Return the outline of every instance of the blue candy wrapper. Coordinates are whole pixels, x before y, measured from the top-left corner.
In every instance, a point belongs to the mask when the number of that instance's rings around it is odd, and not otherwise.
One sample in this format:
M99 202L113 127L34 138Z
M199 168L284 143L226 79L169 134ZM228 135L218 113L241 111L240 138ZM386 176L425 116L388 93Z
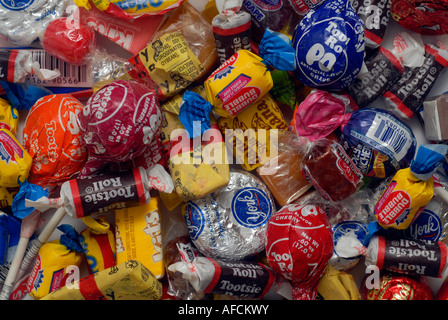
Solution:
M264 33L263 37L259 45L259 55L267 65L273 66L276 69L283 71L294 71L296 67L295 62L295 50L292 46L291 40L285 35L281 33L273 31L268 28Z
M6 259L8 247L9 240L8 215L5 213L0 211L0 265L4 265Z
M61 231L63 233L60 237L60 243L65 246L67 247L67 249L82 253L85 252L80 242L80 236L78 232L70 225L66 224L61 224L57 229Z
M24 183L20 183L20 188L18 192L14 197L11 206L12 211L14 216L18 218L23 219L34 211L34 207L28 207L24 204L26 199L35 201L42 197L48 197L48 190L44 189L40 186L35 184L29 183L26 179Z
M366 177L383 179L394 174L400 169L409 167L409 166L415 155L417 146L417 141L412 131L406 123L393 114L382 109L374 108L363 108L353 111L349 118L340 126L341 130L339 137L340 142L355 164Z
M4 81L0 81L0 85L2 86L5 91L7 98L11 105L13 107L19 110L30 110L36 101L42 97L52 94L51 91L39 85L27 81L24 83L13 83Z
M295 75L304 85L314 88L336 91L343 90L350 85L361 70L364 59L365 48L364 43L364 24L355 12L349 0L327 0L315 9L309 11L303 18L295 29L293 37L293 44L296 54L296 66Z
M435 172L444 159L446 154L448 151L448 145L442 144L426 144L428 145L423 145L418 148L415 158L411 161L410 168L413 174L418 178L422 180L427 180L432 177Z
M189 134L190 139L201 135L211 127L210 118L210 114L213 106L200 95L187 89L183 95L181 104L179 112L179 119L182 124Z

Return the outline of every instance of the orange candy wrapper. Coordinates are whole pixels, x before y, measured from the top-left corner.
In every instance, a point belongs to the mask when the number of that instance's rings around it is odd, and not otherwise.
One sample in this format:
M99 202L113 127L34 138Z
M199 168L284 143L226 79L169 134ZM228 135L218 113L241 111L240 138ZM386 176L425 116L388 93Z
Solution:
M45 96L37 101L30 110L26 119L23 131L23 145L33 159L33 163L29 175L29 182L42 186L54 186L62 183L68 180L78 173L83 166L87 156L87 152L85 147L82 142L80 130L76 121L76 115L83 109L83 104L72 96L67 94L56 94Z

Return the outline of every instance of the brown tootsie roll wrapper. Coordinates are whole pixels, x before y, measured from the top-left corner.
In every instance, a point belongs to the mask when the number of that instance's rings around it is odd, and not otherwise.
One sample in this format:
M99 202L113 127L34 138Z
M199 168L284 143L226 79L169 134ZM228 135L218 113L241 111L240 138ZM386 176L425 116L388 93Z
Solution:
M157 300L161 298L162 294L162 284L156 278L149 269L146 268L141 262L134 260L130 260L80 279L53 292L41 299L44 300Z

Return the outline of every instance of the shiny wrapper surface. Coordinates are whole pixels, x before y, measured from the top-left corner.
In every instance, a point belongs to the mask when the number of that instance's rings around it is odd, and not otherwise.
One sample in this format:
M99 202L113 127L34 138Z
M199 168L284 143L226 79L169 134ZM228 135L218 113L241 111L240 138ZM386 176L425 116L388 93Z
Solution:
M230 172L230 180L228 185L203 198L192 200L187 203L184 210L185 218L191 239L199 251L206 256L226 260L242 260L261 252L265 247L265 238L267 227L267 222L275 209L274 201L267 187L255 176L246 172L236 170Z
M0 1L0 36L12 44L25 46L30 44L39 37L40 33L44 31L49 22L63 15L67 6L71 2L68 0L28 0L24 1Z
M433 293L424 277L415 277L387 272L389 273L382 274L377 285L369 289L367 284L363 283L361 290L361 293L363 300L433 300Z

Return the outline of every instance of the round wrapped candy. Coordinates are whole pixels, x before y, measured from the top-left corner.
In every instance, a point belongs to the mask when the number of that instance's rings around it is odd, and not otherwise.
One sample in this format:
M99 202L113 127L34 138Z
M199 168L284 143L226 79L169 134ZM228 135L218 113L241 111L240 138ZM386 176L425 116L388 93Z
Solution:
M364 58L364 25L361 19L357 16L349 0L327 0L315 9L310 10L303 18L295 30L293 40L294 47L296 51L296 67L295 74L302 83L309 87L330 90L342 90L349 86L361 70Z
M312 300L316 298L318 282L324 272L333 253L333 235L328 218L322 209L314 205L307 205L291 204L285 206L273 215L269 221L266 236L266 256L271 267L290 281L293 287L292 295L294 300Z
M83 109L78 115L78 123L83 135L83 139L88 151L88 158L80 176L87 176L96 172L108 163L115 162L123 162L132 160L144 153L160 131L161 125L161 114L159 102L154 92L143 85L134 81L124 80L117 80L105 86L91 97Z
M12 44L25 46L29 45L37 39L45 29L49 22L56 18L60 17L64 14L66 7L70 4L71 0L24 0L20 1L0 1L0 37L2 37Z
M203 198L192 200L185 205L185 218L189 233L193 243L202 254L209 257L226 260L241 260L262 252L265 247L265 238L268 220L275 209L274 201L267 187L255 175L239 170L232 170L230 174L230 180L227 186Z
M28 181L43 187L59 185L76 175L82 169L87 157L87 152L82 140L81 134L76 119L76 115L82 111L83 104L72 96L67 94L56 94L42 97L32 106L26 118L23 133L23 145L33 159Z
M363 300L434 300L434 295L426 279L422 276L413 276L393 273L391 272L387 272L380 275L379 283L375 286L367 283L367 281L364 281L360 291Z

